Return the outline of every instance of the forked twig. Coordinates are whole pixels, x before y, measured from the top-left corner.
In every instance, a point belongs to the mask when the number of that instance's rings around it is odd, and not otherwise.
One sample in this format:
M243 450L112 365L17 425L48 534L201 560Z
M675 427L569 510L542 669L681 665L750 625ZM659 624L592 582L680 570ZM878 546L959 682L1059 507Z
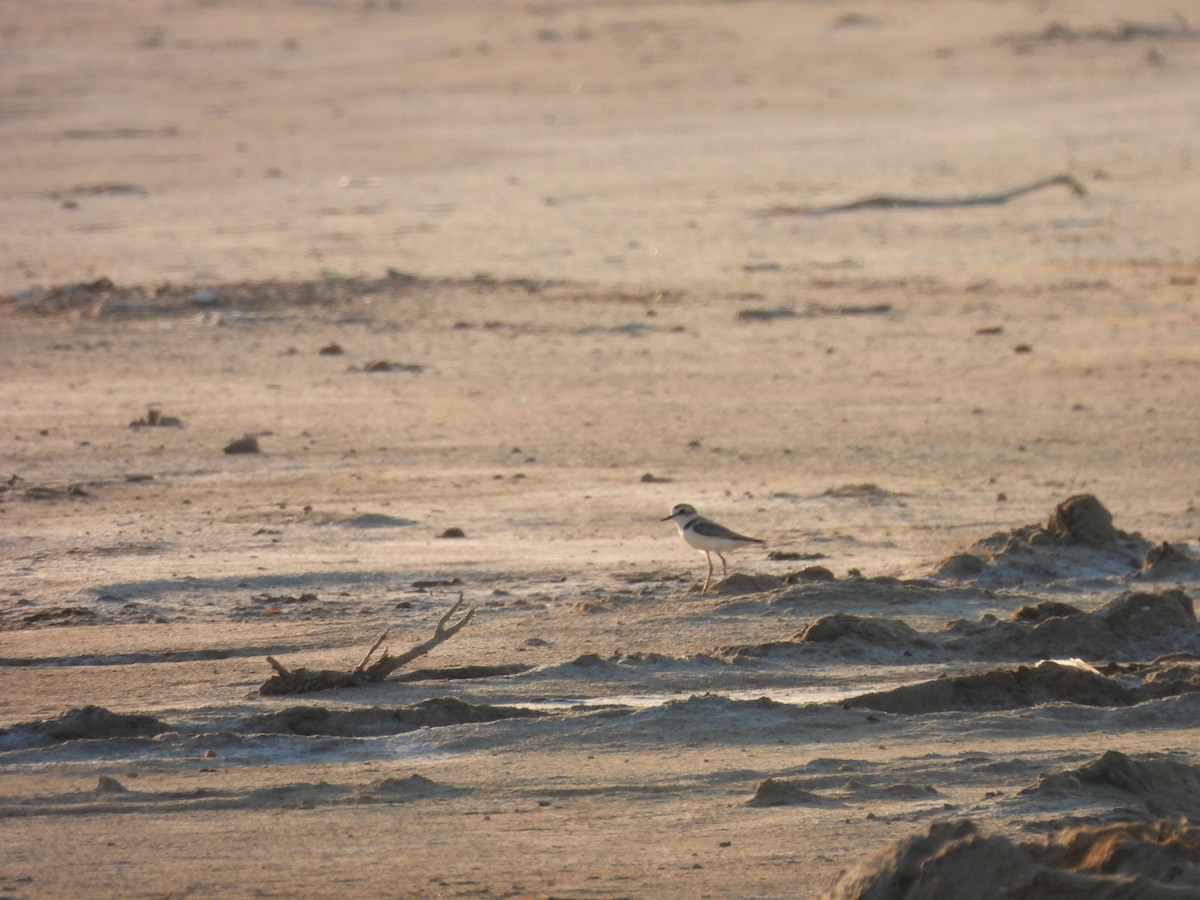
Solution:
M351 687L382 681L396 670L450 639L473 620L476 608L469 609L454 623L449 622L464 604L464 594L460 591L457 601L439 620L431 637L414 645L403 653L393 656L385 649L375 662L369 662L389 636L390 628L385 630L376 640L362 660L354 670L310 670L303 668L289 670L270 655L266 658L275 674L260 687L260 693L273 695L302 693L337 687Z
M408 650L396 656L391 656L386 650L377 661L361 671L368 681L380 681L397 669L416 658L425 654L441 643L451 638L472 621L476 608L471 608L455 623L447 627L447 623L461 607L464 601L464 594L460 592L457 601L442 617L437 624L434 634L428 639L415 645ZM377 645L382 641L382 636Z

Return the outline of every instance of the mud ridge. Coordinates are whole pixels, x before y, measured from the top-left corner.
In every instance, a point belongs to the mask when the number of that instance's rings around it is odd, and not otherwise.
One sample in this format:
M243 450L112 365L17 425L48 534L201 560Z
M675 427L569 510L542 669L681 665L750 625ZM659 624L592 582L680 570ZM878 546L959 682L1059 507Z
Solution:
M165 813L234 810L268 810L313 809L324 807L361 804L393 804L425 799L437 799L471 794L470 789L441 784L415 774L404 778L386 778L364 785L298 782L241 791L204 788L181 791L147 791L131 789L119 780L110 776L102 776L94 790L22 798L0 805L0 819L53 815L109 815L121 813Z
M355 709L336 709L319 706L293 706L278 711L245 717L227 728L230 733L245 735L277 734L306 736L371 737L407 733L418 729L493 722L513 718L543 718L553 713L519 707L472 704L452 697L433 698L407 707L366 707ZM153 738L170 733L185 734L191 729L174 726L156 717L138 714L119 714L97 706L86 706L49 719L16 724L0 731L0 750L22 749L78 740L99 741Z
M956 711L1006 710L1035 707L1050 703L1067 703L1088 706L1107 707L1132 705L1140 700L1138 692L1106 677L1090 667L1043 660L1036 666L1020 666L1014 669L998 669L977 674L948 676L887 691L867 693L845 700L842 705L849 709L868 709L904 715L915 715Z
M242 730L252 733L276 733L309 736L365 737L406 733L420 728L493 722L513 718L538 718L548 716L548 712L515 707L470 704L455 698L444 697L427 700L409 707L375 708L337 710L319 706L295 706L276 712L250 717L242 721Z
M76 740L107 740L125 738L147 738L174 731L172 727L157 718L139 714L119 714L90 704L50 719L16 724L8 728L0 729L0 748L7 749Z
M842 656L901 661L956 659L992 659L1031 660L1076 657L1092 660L1133 660L1173 653L1200 653L1200 634L1191 597L1180 589L1170 589L1160 593L1126 592L1091 613L1059 601L1044 601L1023 606L1002 620L988 614L975 621L954 620L936 632L919 631L900 619L839 613L821 616L786 640L718 648L714 654L733 661L756 659L778 653L807 653L824 646Z

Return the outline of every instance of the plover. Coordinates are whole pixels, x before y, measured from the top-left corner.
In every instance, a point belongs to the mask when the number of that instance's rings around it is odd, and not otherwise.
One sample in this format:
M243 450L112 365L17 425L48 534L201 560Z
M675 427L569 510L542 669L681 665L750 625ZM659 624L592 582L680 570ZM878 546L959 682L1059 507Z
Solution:
M705 554L708 561L708 573L702 590L707 591L709 587L713 573L712 553L716 553L722 563L722 577L727 573L727 565L723 552L730 552L747 547L752 544L763 544L765 541L737 533L698 514L694 507L688 504L677 504L669 515L660 521L674 521L687 544Z

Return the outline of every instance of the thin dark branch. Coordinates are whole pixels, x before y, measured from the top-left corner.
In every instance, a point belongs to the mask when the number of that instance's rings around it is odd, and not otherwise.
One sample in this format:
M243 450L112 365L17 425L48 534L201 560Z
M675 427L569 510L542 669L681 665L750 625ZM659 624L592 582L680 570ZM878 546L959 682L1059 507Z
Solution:
M820 207L790 206L775 206L757 213L763 216L786 215L802 215L817 217L834 213L875 209L942 209L1004 204L1008 201L1032 192L1055 186L1065 186L1076 196L1085 196L1087 192L1083 184L1069 174L1061 174L997 193L971 195L953 198L908 197L889 195L875 195L847 203Z
M375 652L386 639L390 632L390 626L379 637L368 651L360 663L356 667L354 671L360 674L365 668L369 660Z

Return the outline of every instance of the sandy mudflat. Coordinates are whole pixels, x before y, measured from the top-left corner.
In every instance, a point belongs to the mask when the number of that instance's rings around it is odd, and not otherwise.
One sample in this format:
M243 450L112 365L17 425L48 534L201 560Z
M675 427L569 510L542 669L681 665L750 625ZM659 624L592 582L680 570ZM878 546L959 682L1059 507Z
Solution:
M84 1L12 7L0 32L0 887L3 897L315 896L581 897L988 896L1200 896L1200 641L1194 609L1200 586L1200 180L1197 175L1200 12L1166 4L934 0L929 3ZM426 639L460 594L474 621L385 682L291 696L262 695L272 667L352 670L386 627L392 654ZM730 576L701 591L706 564L662 518L680 501L768 544L733 557ZM1001 204L995 194L1064 176ZM259 453L223 452L249 436Z

